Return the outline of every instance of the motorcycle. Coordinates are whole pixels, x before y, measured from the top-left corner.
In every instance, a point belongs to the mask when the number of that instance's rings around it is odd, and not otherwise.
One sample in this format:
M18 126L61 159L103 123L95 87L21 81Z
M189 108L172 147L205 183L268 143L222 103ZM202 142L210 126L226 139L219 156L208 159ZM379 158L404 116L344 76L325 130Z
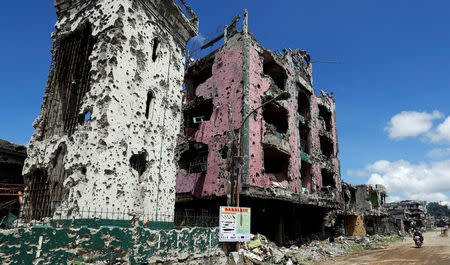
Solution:
M421 247L423 243L423 242L420 236L415 236L414 239L414 241L417 247L420 248L421 248Z

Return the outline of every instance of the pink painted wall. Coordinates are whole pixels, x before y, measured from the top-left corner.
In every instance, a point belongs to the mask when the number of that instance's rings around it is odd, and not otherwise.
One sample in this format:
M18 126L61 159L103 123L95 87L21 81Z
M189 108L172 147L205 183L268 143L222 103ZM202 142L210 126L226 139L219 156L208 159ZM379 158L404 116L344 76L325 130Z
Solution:
M227 169L226 160L221 158L220 149L227 144L227 132L230 126L235 130L239 129L242 121L243 95L242 91L243 69L243 41L228 43L218 51L212 69L213 76L197 87L195 95L207 99L212 99L214 107L210 120L202 123L199 129L191 139L208 145L209 151L206 176L202 177L201 173L189 174L184 171L178 173L176 183L176 193L190 193L197 197L222 196L227 194L226 175ZM298 109L298 92L295 84L296 80L295 70L290 62L291 56L287 55L280 58L280 62L287 72L286 91L291 92L291 98L284 104L289 112L288 125L288 140L290 159L288 173L289 185L287 189L294 193L301 193L301 180L300 137L298 127L299 118ZM311 156L313 160L311 173L312 178L308 185L313 192L317 192L322 185L321 169L327 165L332 167L333 171L336 172L335 181L338 190L336 194L339 199L340 187L339 161L337 158L325 159L321 157L319 133L323 128L317 117L319 116L318 101L327 101L332 111L332 125L331 134L334 144L334 155L337 155L337 143L336 122L334 112L334 102L330 96L320 97L314 94L311 97ZM249 161L248 184L263 187L269 187L274 176L263 172L263 142L266 131L266 124L262 116L261 109L249 118ZM250 55L249 71L250 85L248 97L248 103L251 110L261 105L261 98L269 88L272 81L270 77L263 74L262 63L260 52L263 48L252 40L249 51ZM228 102L232 103L232 110L233 118L231 125L228 121ZM311 67L308 67L307 72L311 72Z
M226 174L227 170L226 160L221 157L220 151L227 143L227 137L226 133L230 126L235 129L239 129L242 118L242 86L241 82L243 73L242 68L242 46L234 47L231 49L226 46L217 53L212 69L212 76L202 84L197 87L195 96L213 100L213 111L209 121L205 121L201 124L199 129L191 139L197 142L203 143L208 145L209 154L208 155L207 170L202 187L198 187L199 173L193 174L189 174L183 170L177 174L176 185L176 193L198 193L197 196L202 197L215 195L216 196L222 196L227 194ZM229 101L232 105L233 120L231 125L228 121L228 105Z

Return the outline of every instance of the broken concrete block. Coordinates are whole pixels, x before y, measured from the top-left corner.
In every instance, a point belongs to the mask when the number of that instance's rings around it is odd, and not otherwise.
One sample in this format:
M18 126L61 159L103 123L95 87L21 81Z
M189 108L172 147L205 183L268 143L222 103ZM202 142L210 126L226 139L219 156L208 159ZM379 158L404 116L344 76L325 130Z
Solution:
M251 241L247 244L249 249L252 249L262 246L262 244L261 240L258 239L256 240Z
M262 264L263 260L263 258L251 252L245 252L243 253L245 258L249 260L255 264Z
M239 253L237 252L231 252L229 255L228 260L228 264L231 265L242 265L244 264L243 259Z

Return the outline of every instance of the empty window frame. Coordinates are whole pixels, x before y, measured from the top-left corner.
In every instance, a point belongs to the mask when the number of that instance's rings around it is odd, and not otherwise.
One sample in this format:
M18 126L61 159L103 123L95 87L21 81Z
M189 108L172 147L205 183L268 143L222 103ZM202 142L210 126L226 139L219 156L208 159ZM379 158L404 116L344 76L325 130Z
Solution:
M324 136L320 136L320 147L322 155L323 155L328 158L334 156L334 148L333 143L328 137Z
M185 127L186 135L193 136L200 126L201 122L210 120L213 110L213 102L211 99L200 101L192 104L194 105L184 110Z
M330 111L324 106L323 105L319 105L319 118L323 120L324 124L324 128L326 131L330 131L331 129L331 120L332 116Z
M89 59L94 43L94 39L91 34L91 27L88 22L78 29L64 37L58 42L56 42L52 65L52 69L49 76L45 100L45 112L42 138L47 138L55 134L66 134L70 135L74 132L76 125L79 120L79 113L83 97L89 89L89 74L91 66Z
M282 90L285 90L285 84L287 79L287 75L285 69L278 64L277 64L272 55L268 52L264 52L263 55L263 73L271 77L277 87Z
M154 95L152 91L149 91L147 94L146 105L145 112L145 116L147 119L151 119L151 115L153 106Z
M300 124L299 127L300 141L301 151L307 154L310 154L310 129L307 125L303 124Z
M153 46L152 57L152 61L155 62L158 56L160 43L159 39L156 36L153 40Z
M265 122L274 126L276 131L280 133L286 133L288 129L288 111L284 108L272 102L267 105L263 108L263 118Z
M181 154L179 162L179 167L185 170L189 173L198 173L207 171L207 161L209 152L208 149L208 145L200 143L193 143L195 144L190 144L189 149Z
M281 182L288 179L288 172L290 156L287 154L273 147L267 146L263 148L264 158L264 165L265 173L269 173L274 174L277 179L277 181Z
M301 177L302 187L307 189L310 193L314 190L311 189L313 188L312 181L312 168L311 164L307 163L302 161L301 168Z
M200 65L196 65L196 66L189 69L187 74L186 75L185 80L187 92L187 96L188 100L193 100L195 97L196 90L198 86L208 80L212 75L212 69L214 62L214 58L212 58Z
M324 169L321 169L322 185L322 187L326 187L328 186L334 188L336 188L336 184L334 178L334 174L330 171L326 169L322 168Z
M299 83L297 83L298 95L298 111L301 116L306 120L304 121L309 121L310 117L310 93Z

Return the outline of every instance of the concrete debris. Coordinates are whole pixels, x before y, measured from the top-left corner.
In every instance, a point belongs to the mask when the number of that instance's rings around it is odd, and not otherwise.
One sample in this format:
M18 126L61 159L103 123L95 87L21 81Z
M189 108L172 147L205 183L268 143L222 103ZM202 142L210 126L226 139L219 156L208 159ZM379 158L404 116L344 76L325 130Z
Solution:
M239 255L243 257L246 262L252 264L303 264L325 258L338 256L352 251L365 249L384 248L390 242L400 237L397 236L364 236L366 237L356 236L347 237L341 236L336 238L335 242L329 242L329 240L315 240L303 245L293 245L289 247L278 247L275 243L270 241L263 235L257 234L255 240L241 244ZM254 247L256 242L262 243L258 247ZM234 260L239 260L235 256Z
M389 203L386 206L388 212L391 219L390 225L392 230L398 231L409 231L417 227L422 228L428 227L431 225L429 221L430 220L429 215L427 212L426 203L425 201L418 201L406 200L404 201Z
M243 259L239 253L237 252L230 252L229 255L228 261L228 265L242 265L244 264Z

